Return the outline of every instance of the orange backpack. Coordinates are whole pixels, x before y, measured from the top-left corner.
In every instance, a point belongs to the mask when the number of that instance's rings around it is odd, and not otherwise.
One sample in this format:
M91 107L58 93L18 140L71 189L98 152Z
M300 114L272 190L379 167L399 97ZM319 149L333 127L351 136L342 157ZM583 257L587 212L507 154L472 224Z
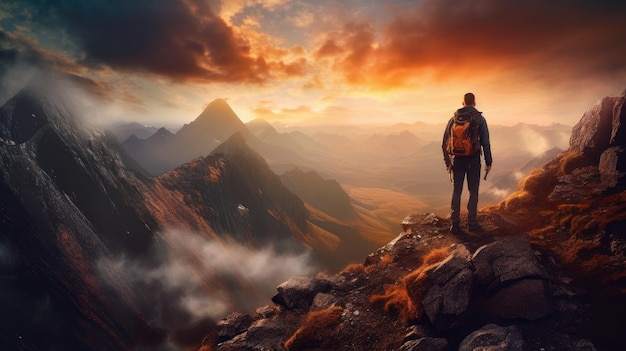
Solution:
M462 119L455 116L453 117L453 121L450 126L449 137L447 143L447 151L449 154L461 156L467 156L472 155L480 151L480 147L478 139L478 122L477 117L481 114L474 114L468 119Z

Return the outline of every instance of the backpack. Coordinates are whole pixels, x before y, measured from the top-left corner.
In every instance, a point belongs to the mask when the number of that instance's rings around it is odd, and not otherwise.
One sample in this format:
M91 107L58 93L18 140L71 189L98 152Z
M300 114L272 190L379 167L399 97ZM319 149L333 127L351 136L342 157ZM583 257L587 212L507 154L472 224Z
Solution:
M481 113L476 113L467 118L463 118L466 116L454 116L453 121L450 125L449 136L447 142L447 152L452 155L465 156L473 155L480 151L480 145L478 139L478 125L479 123L477 117Z

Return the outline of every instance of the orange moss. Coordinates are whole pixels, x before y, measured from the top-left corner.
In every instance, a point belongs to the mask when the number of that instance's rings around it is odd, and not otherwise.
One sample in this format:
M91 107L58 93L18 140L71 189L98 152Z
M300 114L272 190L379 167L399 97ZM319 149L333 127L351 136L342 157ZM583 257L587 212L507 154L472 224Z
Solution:
M355 274L361 274L366 272L366 268L364 264L358 264L354 263L353 264L349 264L341 271Z
M397 312L402 320L407 321L417 317L417 308L409 297L407 288L404 280L402 280L395 284L385 285L385 292L380 295L374 295L370 297L370 302L374 304L382 304L384 311L389 313L393 311Z
M316 348L321 346L326 341L331 340L333 335L337 334L338 332L336 327L343 312L343 308L339 306L335 306L321 311L312 311L308 313L303 323L290 338L286 341L284 345L287 350L298 350L308 348Z
M579 257L582 252L588 252L599 247L598 241L588 241L571 238L563 243L562 248L560 252L560 256L564 263L569 264L577 262L582 266L586 264L583 262L579 262Z
M615 283L622 285L626 277L623 257L610 254L609 241L606 237L608 228L615 223L626 223L626 191L616 194L575 204L561 204L554 210L542 212L549 218L549 223L541 228L534 229L530 233L534 243L548 249L566 265L573 267L579 272L593 280L605 283Z
M386 254L382 256L381 256L379 261L378 264L379 268L384 268L391 264L393 262L393 258L391 255L387 254Z
M390 265L393 261L393 257L388 254L384 254L386 255L381 256L376 264L371 264L366 266L363 264L355 264L355 263L347 265L341 272L346 272L356 274L371 273L375 270L384 268Z
M373 272L373 271L377 269L377 265L372 265L374 264L366 266L365 267L365 273L369 274Z
M422 258L422 266L425 266L440 262L446 258L450 255L451 251L450 247L444 247L442 248L436 248L432 250Z
M568 151L562 155L559 164L559 175L565 175L569 174L576 169L584 166L584 160L582 154L576 151Z
M405 321L421 318L423 311L423 307L421 301L425 292L424 282L429 271L450 255L450 247L433 249L422 258L422 265L404 277L396 284L385 285L385 292L380 295L374 295L370 297L370 302L374 304L382 304L385 311L389 312L393 311L397 312L400 318Z

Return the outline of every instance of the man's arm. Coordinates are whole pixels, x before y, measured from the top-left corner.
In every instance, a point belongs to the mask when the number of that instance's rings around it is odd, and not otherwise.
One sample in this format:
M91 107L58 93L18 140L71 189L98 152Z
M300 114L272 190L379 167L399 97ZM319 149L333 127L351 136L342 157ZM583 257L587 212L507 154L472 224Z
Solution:
M451 167L452 162L451 161L450 155L448 154L447 147L448 140L450 136L450 128L451 124L453 121L453 119L450 119L444 131L442 142L442 148L443 156L447 171L448 170L449 171Z
M488 171L491 169L492 161L492 156L490 144L489 132L487 123L485 118L481 115L479 126L480 143L482 147L484 157L486 166L485 170Z

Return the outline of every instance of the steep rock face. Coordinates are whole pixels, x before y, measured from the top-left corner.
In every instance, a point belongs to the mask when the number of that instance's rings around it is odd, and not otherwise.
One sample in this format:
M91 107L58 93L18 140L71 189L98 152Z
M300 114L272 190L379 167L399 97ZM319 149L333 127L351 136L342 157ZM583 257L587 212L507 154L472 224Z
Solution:
M597 167L607 187L614 187L618 183L623 186L626 182L623 176L626 171L626 164L624 152L624 146L626 142L626 114L624 104L626 91L617 97L606 97L593 108L585 113L579 123L574 127L570 141L570 152L579 152L589 165Z
M105 143L99 135L84 132L78 124L74 110L53 92L64 91L46 74L36 77L37 84L29 86L0 108L3 139L16 142L0 144L2 173L0 179L2 218L0 237L4 252L15 259L3 267L1 315L13 317L2 319L2 345L19 349L73 348L91 348L94 339L99 341L104 349L130 349L149 340L161 340L160 330L151 327L131 299L109 292L97 277L96 259L120 254L141 255L151 248L152 235L147 228L154 224L142 203L141 197L132 184L136 180L122 168L120 161L108 153Z

